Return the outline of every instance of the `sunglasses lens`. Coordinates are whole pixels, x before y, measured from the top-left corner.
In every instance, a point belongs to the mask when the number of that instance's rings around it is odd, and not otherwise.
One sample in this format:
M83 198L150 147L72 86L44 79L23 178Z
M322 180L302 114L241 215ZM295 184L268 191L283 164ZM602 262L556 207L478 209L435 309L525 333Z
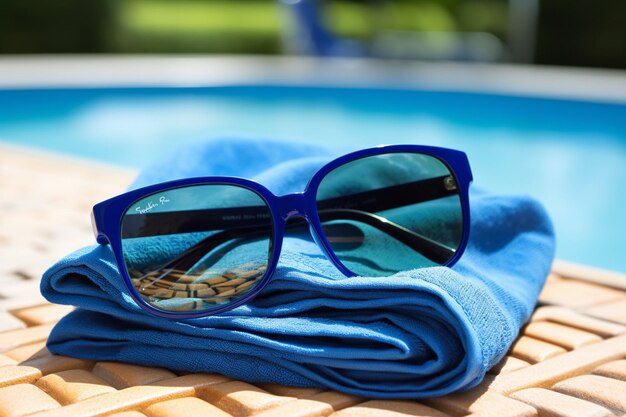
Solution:
M257 193L246 188L232 185L198 185L167 190L151 195L133 203L126 212L122 221L122 249L126 268L138 295L149 305L159 310L178 312L203 312L217 309L237 301L255 288L266 274L273 241L273 222L267 203Z
M444 265L452 259L461 242L463 233L463 219L460 195L454 175L443 162L432 156L415 153L390 153L367 157L349 162L328 173L320 183L316 197L319 216L325 236L338 259L353 273L364 276L387 276L400 271L429 266Z

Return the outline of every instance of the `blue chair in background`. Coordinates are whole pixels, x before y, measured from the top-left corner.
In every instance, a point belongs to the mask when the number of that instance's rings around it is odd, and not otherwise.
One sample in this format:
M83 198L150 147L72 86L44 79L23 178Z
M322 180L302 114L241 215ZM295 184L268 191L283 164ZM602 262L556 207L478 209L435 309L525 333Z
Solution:
M326 57L339 56L363 56L368 55L366 45L358 42L339 38L332 33L325 25L322 18L322 11L325 1L321 0L280 0L289 9L291 16L291 23L285 40L290 51L294 53Z
M438 32L394 31L388 30L376 32L370 41L355 41L342 38L334 34L327 26L323 18L326 0L279 0L287 8L291 18L285 38L288 51L298 54L326 57L353 57L357 56L382 58L469 61L480 62L510 61L517 62L533 62L535 34L539 0L509 0L508 34L506 44L491 33L481 32ZM374 8L377 3L372 1Z

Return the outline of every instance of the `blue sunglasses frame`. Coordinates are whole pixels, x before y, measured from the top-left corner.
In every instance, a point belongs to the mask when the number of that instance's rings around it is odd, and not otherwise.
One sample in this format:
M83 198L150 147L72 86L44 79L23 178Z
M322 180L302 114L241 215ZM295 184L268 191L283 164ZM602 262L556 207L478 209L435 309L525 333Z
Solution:
M133 300L145 311L158 316L170 318L195 318L213 315L236 308L252 299L267 285L277 266L285 233L286 222L293 217L300 217L307 221L313 239L336 268L346 276L356 276L336 256L322 229L322 225L317 211L316 198L319 185L325 176L336 168L349 162L367 157L391 153L416 153L435 157L447 167L455 180L461 203L463 226L461 242L454 255L443 266L451 266L456 263L465 250L469 236L470 215L468 194L469 186L473 179L468 159L464 152L446 148L418 145L384 145L350 153L331 161L318 170L309 181L303 192L277 196L257 182L243 178L216 176L189 178L160 183L133 190L104 201L95 205L92 212L92 223L97 242L104 245L110 244L120 274ZM266 272L257 285L242 297L231 303L214 309L196 312L181 312L160 310L150 305L142 299L133 285L125 264L122 249L122 223L125 213L135 202L155 193L195 185L231 185L246 188L254 192L264 200L271 214L273 228L272 239L272 249Z

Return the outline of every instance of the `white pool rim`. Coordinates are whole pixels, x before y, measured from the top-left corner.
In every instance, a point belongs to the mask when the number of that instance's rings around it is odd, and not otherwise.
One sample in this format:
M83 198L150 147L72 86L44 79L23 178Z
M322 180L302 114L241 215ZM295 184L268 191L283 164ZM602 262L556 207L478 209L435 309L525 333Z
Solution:
M411 89L419 90L482 93L590 101L626 104L626 71L599 69L497 64L444 63L405 61L386 61L367 59L320 59L300 57L141 55L38 55L34 56L5 56L0 58L0 89L95 88L128 87L192 87L258 85Z

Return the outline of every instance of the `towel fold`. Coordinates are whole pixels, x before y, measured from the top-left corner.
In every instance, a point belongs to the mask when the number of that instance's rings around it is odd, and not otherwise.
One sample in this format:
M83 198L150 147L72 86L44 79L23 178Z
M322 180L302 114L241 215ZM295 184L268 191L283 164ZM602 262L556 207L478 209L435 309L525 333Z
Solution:
M183 320L166 319L145 313L132 300L117 270L110 247L98 245L84 248L59 261L43 275L41 292L49 301L79 307L56 324L47 342L50 352L95 360L114 360L195 372L215 372L251 382L268 382L307 387L324 387L366 397L391 398L422 398L474 387L503 356L530 315L548 273L554 253L554 238L551 223L541 206L529 197L500 196L474 190L470 193L471 223L470 239L465 254L453 268L433 267L400 272L390 277L345 277L327 260L312 241L286 236L277 270L268 286L252 302L217 316ZM313 172L333 157L331 151L291 144L238 140L199 142L168 155L141 173L133 187L187 176L224 175L253 177L278 195L302 190Z

